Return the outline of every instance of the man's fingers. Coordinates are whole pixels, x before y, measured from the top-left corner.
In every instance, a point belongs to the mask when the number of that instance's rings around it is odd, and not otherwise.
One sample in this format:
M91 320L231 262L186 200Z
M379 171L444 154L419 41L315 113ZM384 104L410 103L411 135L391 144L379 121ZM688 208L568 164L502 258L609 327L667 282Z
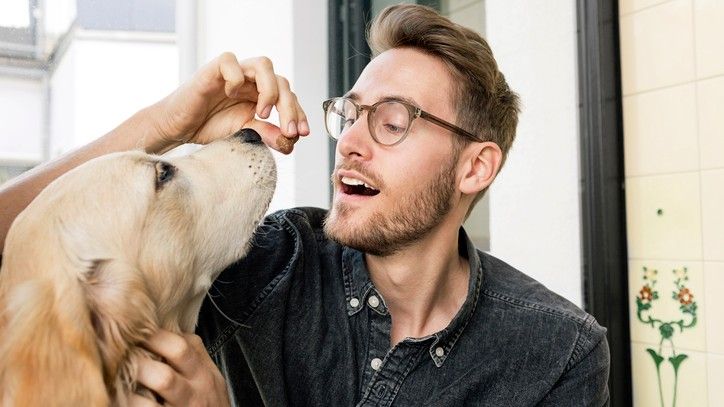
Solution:
M221 102L214 105L215 111L211 112L211 118L194 130L191 141L204 144L214 140L220 135L232 133L242 127L249 127L261 134L266 145L285 154L290 154L299 136L307 136L310 132L307 117L302 108L287 79L275 74L272 62L266 57L253 58L239 62L233 53L228 52L222 54L209 66L200 71L195 83L201 83L202 94L215 98L222 97ZM173 359L174 355L163 355L175 369L184 369L183 358ZM278 110L279 127L259 119L268 119L274 106ZM155 341L149 341L150 350L160 354L164 352L163 347L153 349ZM199 103L210 103L208 97ZM222 85L224 94L220 94Z
M291 91L289 83L286 78L277 75L277 81L279 92L279 99L277 103L277 109L279 113L279 119L281 131L288 137L293 137L298 135L298 110L297 108L298 104L296 95Z
M256 114L260 117L264 118L268 118L272 107L278 100L279 93L276 74L274 72L273 65L270 59L266 57L260 57L242 61L241 66L247 79L253 80L256 84L259 95L257 102Z
M296 94L291 91L289 82L286 78L277 75L277 80L279 92L279 99L277 105L277 109L279 113L280 126L284 134L290 141L286 144L290 146L297 140L298 136L306 136L310 132L306 115L298 100Z
M298 130L300 136L306 136L310 134L310 131L306 114L297 102L297 110Z
M144 343L144 347L166 360L160 361L149 358L140 358L137 367L137 382L153 391L164 400L164 405L171 406L203 405L228 406L228 396L224 379L208 354L200 337L192 334L176 334L168 331L160 330Z
M200 359L197 353L184 337L164 330L160 330L149 338L144 345L150 351L162 357L175 369L187 376L191 376Z
M225 92L228 97L235 98L239 96L241 87L245 84L245 79L244 74L235 55L229 52L225 52L219 56L219 71L225 82Z
M208 355L208 353L201 337L195 334L188 333L184 334L181 334L196 356L202 362L210 362L211 365L214 365L213 362Z
M251 82L255 83L258 94L256 98L256 115L264 119L269 118L272 107L276 106L279 116L279 127L284 135L291 140L300 135L309 135L309 127L306 116L295 95L291 90L289 82L285 77L276 74L271 60L265 56L246 60L237 64L244 77L244 82L238 82L238 86ZM230 75L236 77L238 73L233 67L235 58L231 53L227 55L222 53L223 61L228 62ZM277 148L277 143L268 143L268 145L286 153L286 148Z
M191 396L191 389L185 378L168 365L161 362L150 359L141 359L138 364L137 378L138 382L155 392L171 405L179 405L183 404L183 400L188 400Z
M128 407L159 407L160 405L155 401L134 393L129 396L129 402Z

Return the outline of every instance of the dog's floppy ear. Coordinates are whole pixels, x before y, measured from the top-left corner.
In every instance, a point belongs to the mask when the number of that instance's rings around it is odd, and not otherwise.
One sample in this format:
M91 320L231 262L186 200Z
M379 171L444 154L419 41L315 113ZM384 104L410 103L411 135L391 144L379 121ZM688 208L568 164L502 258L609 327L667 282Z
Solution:
M95 260L91 268L82 276L92 324L97 336L98 346L104 369L103 376L109 391L113 397L125 397L120 392L126 392L135 381L134 357L137 353L134 348L149 337L157 328L155 306L148 293L142 274L131 265L119 260Z
M53 280L34 279L25 281L0 294L0 312L4 313L3 324L0 331L0 406L38 406L61 405L106 406L109 402L101 371L101 364L89 318L85 311L85 305L77 286L65 286L64 290L60 292Z

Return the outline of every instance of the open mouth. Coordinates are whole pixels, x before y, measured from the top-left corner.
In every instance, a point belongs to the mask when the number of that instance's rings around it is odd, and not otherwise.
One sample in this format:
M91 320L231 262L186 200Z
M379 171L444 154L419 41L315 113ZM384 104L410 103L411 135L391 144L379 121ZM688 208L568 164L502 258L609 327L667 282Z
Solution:
M358 179L350 177L346 177L342 176L341 179L341 186L343 194L354 195L373 196L379 194L380 191L372 186Z

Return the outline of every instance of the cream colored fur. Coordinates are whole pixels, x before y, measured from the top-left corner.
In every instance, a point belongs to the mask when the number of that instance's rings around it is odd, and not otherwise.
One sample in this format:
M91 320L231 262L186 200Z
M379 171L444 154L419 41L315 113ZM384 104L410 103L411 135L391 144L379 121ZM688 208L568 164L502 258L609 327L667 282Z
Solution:
M87 406L124 405L135 384L136 361L145 351L138 345L160 328L178 332L193 332L204 295L220 271L247 252L253 231L270 203L276 179L274 162L266 146L242 143L238 138L217 141L188 156L168 159L136 152L112 154L91 161L67 173L48 186L15 220L6 239L0 276L0 406ZM164 160L176 167L175 176L160 188L156 189L157 161Z

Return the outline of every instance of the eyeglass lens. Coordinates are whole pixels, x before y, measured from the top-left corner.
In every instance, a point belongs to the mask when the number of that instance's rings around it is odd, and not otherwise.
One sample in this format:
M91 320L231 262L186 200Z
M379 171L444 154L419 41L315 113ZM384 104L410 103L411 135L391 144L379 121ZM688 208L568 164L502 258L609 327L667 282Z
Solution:
M410 122L410 113L406 106L398 102L392 101L387 101L376 105L369 113L368 123L373 137L377 142L386 145L391 145L400 141L406 134L408 130ZM358 119L358 113L354 104L349 100L340 98L335 100L327 106L326 117L326 125L331 137L337 139L342 136L347 129Z

